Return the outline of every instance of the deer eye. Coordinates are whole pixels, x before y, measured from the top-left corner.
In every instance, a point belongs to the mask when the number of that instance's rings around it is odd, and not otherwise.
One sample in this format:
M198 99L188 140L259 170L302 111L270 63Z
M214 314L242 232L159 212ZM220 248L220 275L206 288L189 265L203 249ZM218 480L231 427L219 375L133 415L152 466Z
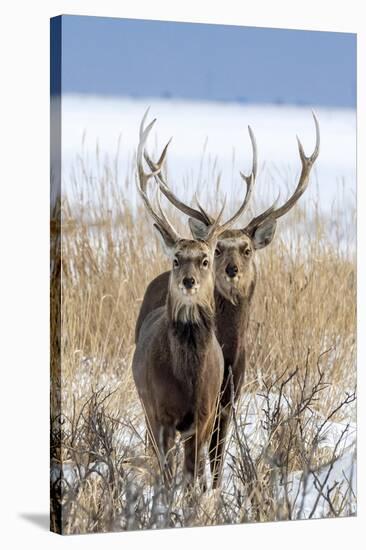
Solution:
M248 257L250 256L252 251L251 250L250 248L247 248L244 253L245 256Z
M176 257L175 259L174 257L173 262L173 266L174 268L178 268L179 267L179 263Z
M209 265L209 261L206 257L202 262L202 267L204 268L208 268Z
M215 251L215 255L216 257L221 255L221 250L218 248L216 248Z

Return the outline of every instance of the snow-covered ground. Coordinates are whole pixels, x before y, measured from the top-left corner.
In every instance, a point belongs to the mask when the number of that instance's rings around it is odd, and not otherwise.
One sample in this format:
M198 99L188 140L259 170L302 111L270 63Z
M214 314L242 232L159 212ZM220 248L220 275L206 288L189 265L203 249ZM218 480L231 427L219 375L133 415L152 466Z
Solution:
M300 164L295 136L299 136L307 153L311 153L315 142L315 130L310 107L279 105L254 105L249 104L150 99L113 98L109 99L90 96L65 95L62 100L62 154L63 180L67 189L71 168L75 165L77 156L81 154L92 171L95 167L97 142L101 162L108 158L112 163L119 149L118 172L121 183L130 170L138 138L138 126L146 109L150 104L150 117L157 117L157 123L152 133L150 142L152 150L160 150L172 135L174 137L169 149L168 166L172 184L177 190L184 182L194 186L199 178L210 182L215 171L222 173L222 183L229 193L234 191L234 183L239 181L238 170L248 170L251 162L251 148L247 130L248 123L253 128L258 144L260 168L256 193L260 195L264 192L263 187L273 183L273 196L277 195L277 189L283 187L282 197L288 193L283 184L293 181L295 186ZM311 185L307 193L307 198L320 196L320 205L325 211L339 195L343 184L346 201L354 205L356 190L356 114L354 110L314 108L319 120L321 132L321 152L315 167ZM205 150L204 162L201 156Z
M299 519L325 517L332 515L329 502L336 503L337 511L342 510L341 515L356 514L356 401L351 401L342 407L342 420L327 419L320 413L305 411L304 424L306 428L305 438L310 441L319 428L318 448L328 452L321 465L311 471L300 470L291 472L283 480L280 469L275 469L273 484L275 492L274 498L279 505L287 499L291 512L291 519ZM280 394L273 392L266 397L260 394L243 393L236 412L238 432L235 432L232 421L226 452L224 474L221 487L226 496L235 495L238 481L237 462L241 455L239 444L245 443L248 447L252 461L265 460L269 443L269 434L265 425L265 410L268 406L272 411L276 408ZM145 452L145 436L146 428L139 402L131 402L130 406L125 409L123 422L114 433L115 444L119 454L130 456L143 456ZM108 463L98 460L87 468L67 461L62 466L62 475L68 484L76 487L85 476L97 477L108 475ZM90 391L90 378L94 379L93 371L98 367L98 362L82 356L80 363L80 372L73 382L72 387L78 399L85 400ZM94 391L104 389L107 393L118 388L118 382L115 378L102 377ZM291 400L288 396L281 400L281 410L285 417L291 417ZM61 475L61 466L55 463L51 470L51 479L54 483ZM141 488L147 498L151 498L152 487L148 483ZM135 477L135 470L126 466L126 474ZM206 461L206 475L210 478L208 461ZM209 490L205 498L210 498L213 491Z
M323 441L322 446L328 446L331 453L339 442L334 458L318 468L309 472L301 471L290 472L284 481L279 471L275 471L274 489L276 493L274 497L278 505L283 504L286 498L290 507L292 519L302 519L327 517L331 513L329 502L335 502L338 510L342 509L341 516L355 514L357 509L356 498L356 427L354 422L350 422L348 429L345 433L346 424L328 421L324 427L324 433L331 433L333 438ZM102 476L108 476L108 463L98 461L89 465L88 469L82 465L77 466L70 461L62 464L62 476L70 486L76 487L81 479L88 475L95 478ZM253 460L261 452L268 441L261 425L262 416L246 415L246 427L242 433L242 437L247 439ZM145 432L145 427L142 421L136 426L123 429L116 434L118 438L117 446L136 451L144 454L143 444ZM221 487L226 495L235 495L235 477L232 472L235 467L235 460L240 457L234 441L229 435L229 444L225 460L224 478ZM61 476L61 466L55 463L51 469L51 481L56 482ZM256 410L262 405L260 396L249 396ZM149 484L143 487L143 491L147 498L151 498L152 488ZM205 474L209 476L209 466L207 461ZM205 498L209 498L213 491L209 490ZM132 469L131 476L135 477ZM320 424L323 419L319 418Z
M289 473L285 480L281 477L279 470L276 475L276 501L280 504L287 497L291 510L292 519L320 518L329 515L330 509L328 498L332 502L336 495L335 501L338 506L344 501L344 511L341 515L348 515L356 513L356 439L357 435L356 424L356 402L353 401L342 408L345 420L340 422L325 419L321 414L307 413L306 437L311 437L320 427L318 448L327 449L331 457L316 469L307 472L303 470ZM242 429L242 434L247 443L251 456L254 460L265 450L268 443L268 434L263 424L264 416L263 412L267 405L266 400L262 395L248 394L243 394L238 419L238 424ZM237 444L234 438L229 438L224 479L227 492L232 491L232 475L230 466L238 455ZM270 393L269 398L269 405L271 409L275 408L279 398L278 393ZM282 401L281 408L286 414L287 410L286 402Z

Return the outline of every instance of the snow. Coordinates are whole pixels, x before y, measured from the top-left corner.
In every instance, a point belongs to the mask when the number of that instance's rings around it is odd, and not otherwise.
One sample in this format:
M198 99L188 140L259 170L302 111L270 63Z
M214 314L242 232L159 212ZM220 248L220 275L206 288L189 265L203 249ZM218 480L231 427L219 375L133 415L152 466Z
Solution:
M336 493L338 502L344 499L346 503L344 515L356 514L356 464L355 451L350 450L335 460L333 464L324 466L313 472L310 472L306 482L304 472L294 472L289 477L287 488L288 496L291 504L293 517L297 519L318 518L325 517L329 514L330 507L326 497L329 493L334 499ZM279 488L278 499L284 498L285 492L285 487L279 482Z
M313 433L322 426L318 448L328 448L331 456L329 460L308 473L301 471L290 472L285 482L281 478L280 472L276 471L276 500L278 504L283 503L286 495L291 509L291 519L298 519L326 517L329 513L329 505L326 498L329 490L333 500L336 494L338 504L344 499L345 507L344 515L356 514L356 416L355 401L343 407L343 416L348 419L341 422L327 420L320 414L311 414L311 422L307 428L308 433ZM268 433L263 424L264 416L263 411L267 405L266 397L256 394L244 394L237 414L239 430L246 442L251 454L251 458L255 461L266 448L268 441ZM223 480L225 491L229 493L234 491L232 469L235 459L238 455L237 442L233 436L233 427L231 427ZM278 401L278 395L274 392L267 397L271 411L275 408ZM287 403L281 400L281 407L283 414L290 413L291 400L287 399Z
M319 439L318 448L334 448L341 437L342 441L340 448L340 452L349 452L353 450L356 442L356 417L355 400L342 408L343 416L348 420L338 421L330 420L326 421L323 415L314 411L304 411L304 422L310 420L308 430L312 429L315 430L322 426ZM264 410L267 409L267 398L259 394L248 393L243 395L237 412L238 418L238 425L243 432L251 451L252 457L256 458L262 451L268 440L268 433L263 423L265 419ZM287 396L285 401L282 397L281 404L281 410L283 415L291 415L291 399ZM279 398L279 394L275 392L271 392L268 397L269 408L272 412L276 407Z
M81 356L79 360L79 365L75 375L71 381L71 393L73 397L78 400L82 400L89 394L92 389L95 393L101 390L112 392L120 385L121 381L118 372L125 370L127 367L126 363L121 360L116 371L115 369L112 373L108 366L107 360L96 357ZM76 350L74 355L79 356L80 354L79 350Z
M62 159L63 179L67 188L72 169L77 163L77 155L82 156L93 175L97 175L96 158L98 154L102 167L104 162L113 165L118 149L118 177L122 183L130 173L137 144L139 124L146 109L150 104L150 119L157 117L157 122L150 137L150 148L156 152L173 136L173 140L169 148L168 163L170 183L174 188L182 190L183 185L195 188L198 180L212 184L214 175L221 171L223 187L230 193L239 182L239 170L248 171L251 164L251 147L247 130L248 123L256 135L259 153L259 174L256 188L259 197L269 187L274 198L280 188L282 198L289 194L285 182L293 181L295 186L300 167L300 163L295 136L299 136L308 155L312 152L315 142L315 130L310 107L190 101L177 100L116 98L106 99L90 96L64 95L62 101ZM320 123L321 139L321 151L313 172L312 183L307 193L307 199L315 199L319 193L321 209L329 209L333 201L344 195L346 202L354 205L356 190L356 112L350 109L314 108Z

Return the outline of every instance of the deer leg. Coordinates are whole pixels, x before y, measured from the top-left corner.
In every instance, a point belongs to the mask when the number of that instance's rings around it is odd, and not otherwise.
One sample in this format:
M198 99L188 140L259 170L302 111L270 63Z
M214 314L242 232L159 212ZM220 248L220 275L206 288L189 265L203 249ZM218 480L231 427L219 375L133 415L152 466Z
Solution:
M231 405L227 404L225 407L221 407L217 415L216 416L213 430L209 446L209 452L210 466L212 477L212 485L215 490L220 484L223 465L223 456L226 437L231 415Z
M215 420L209 447L210 466L212 477L212 484L214 489L220 485L223 467L223 458L228 429L232 415L232 408L239 395L243 380L243 368L237 367L245 363L245 356L242 361L238 361L233 369L229 367L228 371L224 376L224 381L220 401L220 406L217 414Z
M157 441L155 440L154 433L150 426L149 425L148 419L146 417L146 425L147 427L145 437L145 448L146 454L158 456Z
M188 487L192 487L197 476L201 481L203 475L204 469L204 461L202 455L202 446L201 439L198 435L194 435L184 441L185 457L185 474L186 480Z
M148 427L146 435L147 441L147 449L152 451L151 452L156 456L165 482L169 484L171 481L173 473L174 459L173 454L173 450L175 439L175 428L170 426L154 425L150 422L146 422Z
M160 466L161 471L164 478L164 482L168 485L172 482L174 460L173 459L173 450L175 439L175 428L170 426L160 426L154 435L157 446L158 454L158 458Z
M207 491L207 482L205 472L205 457L203 457L201 452L200 460L199 458L198 473L198 478L200 487L203 493Z
M174 447L176 432L175 427L164 427L164 436L163 434L164 441L163 443L164 447L165 467L164 474L165 472L165 477L169 484L172 482L174 469Z

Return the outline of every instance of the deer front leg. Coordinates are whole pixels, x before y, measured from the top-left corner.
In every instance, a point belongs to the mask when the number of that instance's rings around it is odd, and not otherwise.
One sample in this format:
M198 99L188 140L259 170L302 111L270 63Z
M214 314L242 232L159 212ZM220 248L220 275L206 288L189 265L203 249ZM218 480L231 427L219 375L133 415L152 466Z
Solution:
M209 452L210 466L212 478L212 485L214 489L220 485L223 466L223 457L227 432L231 415L231 405L229 402L225 407L221 407L215 419L214 427L209 446Z
M175 428L168 426L151 426L150 423L147 433L147 447L156 455L164 481L168 485L170 485L172 480L174 467L173 449L175 441Z
M244 357L236 362L233 370L230 366L225 374L220 399L220 406L214 422L214 427L210 441L209 448L210 467L212 476L212 484L214 489L220 485L222 475L224 452L228 429L232 415L233 406L239 395L243 380L243 370L242 366L246 358Z
M200 482L202 490L206 490L206 484L204 478L204 462L202 454L202 446L203 448L202 438L198 435L194 435L184 441L185 459L185 463L184 467L187 487L192 488L197 477Z

